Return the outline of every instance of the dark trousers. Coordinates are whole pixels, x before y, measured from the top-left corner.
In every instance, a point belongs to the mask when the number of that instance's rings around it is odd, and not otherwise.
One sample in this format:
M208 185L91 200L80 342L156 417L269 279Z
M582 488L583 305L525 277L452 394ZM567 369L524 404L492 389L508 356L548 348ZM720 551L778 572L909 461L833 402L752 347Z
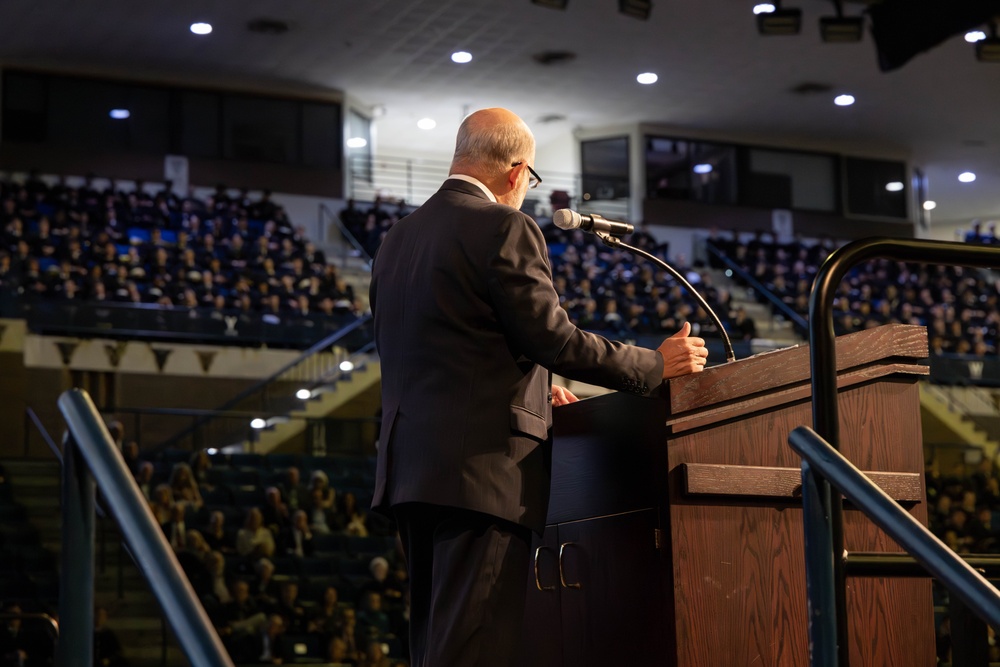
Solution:
M393 508L397 520L410 578L410 631L411 667L513 667L516 663L530 561L531 534L527 528L484 514L461 509L418 503L406 503Z

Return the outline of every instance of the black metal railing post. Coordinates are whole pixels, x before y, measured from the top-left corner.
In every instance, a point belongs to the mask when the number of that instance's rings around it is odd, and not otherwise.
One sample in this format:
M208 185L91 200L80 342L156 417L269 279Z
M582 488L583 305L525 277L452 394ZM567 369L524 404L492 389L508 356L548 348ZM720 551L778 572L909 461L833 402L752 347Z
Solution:
M951 665L961 667L988 667L989 661L988 631L986 623L975 615L963 601L957 595L949 595L949 603L948 607L950 623L951 651Z
M232 662L147 503L89 396L83 390L73 389L63 393L57 402L81 456L100 487L107 506L118 523L135 562L144 575L181 644L190 664L207 667L232 667ZM89 623L70 629L66 618L67 637L77 637L68 633L86 633L86 639L67 639L74 655L92 659L92 604L88 604ZM93 503L91 499L90 524L90 578L87 583L92 602L93 580ZM73 543L64 540L63 547L66 560L82 558L71 549ZM83 610L68 606L67 610L82 614ZM70 532L69 536L79 542L83 539ZM69 582L63 579L65 585L83 585L78 582ZM60 665L85 664L60 661ZM74 522L64 515L64 524ZM63 577L67 576L64 559Z
M815 667L837 667L836 623L835 609L836 599L832 539L827 512L830 504L828 495L830 487L814 474L808 462L803 461L801 469L804 527L804 542L806 555L807 605L809 636L810 666Z
M832 308L836 290L849 270L866 260L881 258L898 261L930 262L945 264L984 267L1000 267L1000 248L949 242L873 237L852 242L832 253L820 268L815 279L809 303L809 331L813 426L817 434L835 449L839 449L839 407L837 401L836 347ZM849 667L845 563L838 555L844 550L842 501L839 494L831 494L827 488L821 494L826 506L832 538L835 593L838 657L839 667Z
M57 649L57 663L61 667L90 667L93 656L94 566L95 538L95 482L89 472L74 438L70 435L64 441L62 473L62 524L61 531L59 616L62 629Z
M798 427L789 434L789 444L811 467L813 473L822 477L857 508L863 511L870 520L917 560L927 571L949 589L951 595L959 597L978 616L996 627L1000 627L1000 592L975 569L958 556L920 522L867 477L828 442L808 427ZM844 558L834 558L842 563Z

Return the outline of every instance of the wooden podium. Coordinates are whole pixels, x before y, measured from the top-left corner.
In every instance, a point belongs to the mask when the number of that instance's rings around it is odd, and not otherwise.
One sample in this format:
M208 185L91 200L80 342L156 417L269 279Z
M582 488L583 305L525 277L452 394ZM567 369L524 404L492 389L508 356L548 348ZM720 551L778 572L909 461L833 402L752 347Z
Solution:
M811 424L809 348L797 346L714 367L669 382L669 396L660 400L613 393L557 409L555 413L551 498L546 531L534 545L523 639L525 667L657 665L683 667L805 667L809 660L799 460L786 441L792 428ZM929 371L917 363L929 355L923 326L889 325L838 338L837 353L842 452L926 525L918 379ZM852 667L934 667L935 641L930 580L849 578L850 656ZM859 511L845 510L845 545L848 551L897 552L901 549Z

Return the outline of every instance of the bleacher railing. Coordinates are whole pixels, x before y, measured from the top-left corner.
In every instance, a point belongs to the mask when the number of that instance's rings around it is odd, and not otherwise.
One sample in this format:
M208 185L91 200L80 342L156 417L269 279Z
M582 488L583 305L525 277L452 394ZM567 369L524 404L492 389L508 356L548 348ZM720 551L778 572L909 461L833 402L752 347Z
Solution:
M450 161L389 156L359 157L349 160L348 193L357 201L374 201L377 197L389 201L402 201L413 206L420 205L436 192L449 173ZM629 221L631 201L627 198L599 199L587 198L583 193L580 174L548 171L542 166L538 166L543 182L536 190L529 190L523 209L535 218L550 218L552 211L551 199L553 192L568 195L568 207L581 212L597 212L609 218Z
M263 427L270 427L282 420L287 421L288 414L304 405L304 401L329 391L335 391L338 383L350 381L352 375L365 367L368 353L374 351L374 338L371 315L364 315L345 327L319 341L282 368L201 416L195 416L191 425L182 429L150 450L154 452L171 447L194 449L211 447L220 448L232 445L253 445L255 428L251 427L251 420L230 418L233 413L246 413L264 421ZM296 395L303 390L310 391L310 396L304 399Z
M57 401L68 426L62 469L62 533L59 614L61 630L56 663L64 667L90 667L93 660L94 559L95 551L95 494L100 490L139 568L145 577L190 664L208 667L233 667L229 656L156 520L89 396L83 390L69 390Z
M810 628L811 662L812 667L849 667L846 585L849 558L844 558L843 493L963 601L981 618L1000 628L1000 594L957 557L941 552L942 543L898 506L893 510L872 484L840 455L839 410L836 365L836 346L832 308L837 288L850 268L872 259L881 259L993 268L1000 266L1000 249L960 243L882 238L870 238L853 242L831 253L817 274L809 304L809 329L813 430L797 429L789 436L792 447L803 456L803 487ZM882 569L882 576L908 576L888 562ZM980 642L985 645L985 626ZM878 561L879 555L868 555Z

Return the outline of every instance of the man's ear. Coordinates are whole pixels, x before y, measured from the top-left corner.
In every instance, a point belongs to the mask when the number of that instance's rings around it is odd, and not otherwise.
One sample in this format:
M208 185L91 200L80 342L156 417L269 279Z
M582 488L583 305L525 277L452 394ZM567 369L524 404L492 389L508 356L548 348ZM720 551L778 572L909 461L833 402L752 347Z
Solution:
M512 191L516 189L517 183L524 168L526 163L522 163L512 168L508 173L507 179L508 185L508 190Z

